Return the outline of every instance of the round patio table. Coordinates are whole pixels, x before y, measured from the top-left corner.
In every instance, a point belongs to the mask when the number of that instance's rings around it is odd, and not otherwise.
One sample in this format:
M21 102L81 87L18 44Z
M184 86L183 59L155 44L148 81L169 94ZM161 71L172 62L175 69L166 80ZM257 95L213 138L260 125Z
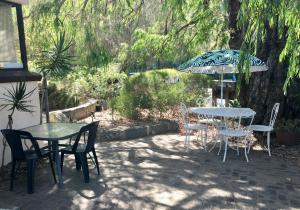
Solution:
M257 113L256 112L249 108L242 108L224 107L194 107L190 108L191 112L198 115L203 115L207 117L216 117L235 118L241 117L244 118L253 116Z
M218 117L222 120L224 121L225 119L232 118L250 118L255 116L256 112L254 111L250 108L242 108L224 107L194 107L190 108L191 112L200 116L205 116L206 120L207 119L211 118L213 123L211 124L219 127L215 124L214 123L214 118ZM209 151L211 151L215 148L217 141L216 141Z

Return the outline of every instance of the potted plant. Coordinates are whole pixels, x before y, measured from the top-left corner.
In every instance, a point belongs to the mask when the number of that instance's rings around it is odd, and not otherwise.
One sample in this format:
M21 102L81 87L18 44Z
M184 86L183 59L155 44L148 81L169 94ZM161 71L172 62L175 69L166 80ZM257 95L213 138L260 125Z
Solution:
M1 100L0 111L4 110L5 109L10 112L8 115L8 123L6 128L11 129L12 129L13 123L13 116L15 112L15 111L32 113L33 112L32 108L35 107L29 103L31 103L30 96L34 93L35 89L28 91L27 92L27 87L25 82L18 82L16 86L12 86L11 89L7 89L6 91L0 99ZM7 144L5 139L3 136L2 142L3 144L2 159L0 168L4 165L5 151Z
M288 119L290 120L283 120L279 121L275 128L276 138L276 142L281 145L292 146L300 143L300 119L296 119L294 120Z

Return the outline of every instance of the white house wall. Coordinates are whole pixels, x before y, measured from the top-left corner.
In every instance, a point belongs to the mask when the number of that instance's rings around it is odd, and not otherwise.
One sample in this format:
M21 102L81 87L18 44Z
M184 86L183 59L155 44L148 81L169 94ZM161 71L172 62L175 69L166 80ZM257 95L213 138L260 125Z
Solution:
M27 86L27 91L29 91L35 89L34 93L33 93L29 99L34 107L32 108L34 112L33 113L29 113L21 112L16 111L13 116L13 128L16 129L21 129L30 126L39 124L40 116L40 112L39 97L38 93L37 82L26 82ZM0 129L2 129L6 128L8 120L8 115L10 112L4 109L0 111ZM0 98L3 97L3 93L5 93L7 89L11 89L13 84L14 87L18 83L0 83ZM4 160L5 164L10 163L11 159L10 149L8 145L6 148L5 156ZM0 135L0 164L2 161L3 141L3 137L1 133ZM4 102L0 100L0 104Z

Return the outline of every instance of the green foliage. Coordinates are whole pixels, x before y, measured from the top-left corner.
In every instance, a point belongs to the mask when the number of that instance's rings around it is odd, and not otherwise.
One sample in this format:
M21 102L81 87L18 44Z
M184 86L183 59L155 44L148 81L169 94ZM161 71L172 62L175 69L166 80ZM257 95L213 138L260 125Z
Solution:
M53 39L53 46L48 50L43 50L39 58L36 63L37 67L38 67L39 71L46 75L53 77L60 77L60 78L66 75L72 68L74 59L72 58L74 57L69 54L69 51L72 45L72 41L67 41L66 39L66 35L65 31L61 31L63 32L60 32L56 39Z
M29 103L32 103L29 99L33 93L34 93L35 89L32 90L27 92L27 86L25 82L20 82L14 87L12 84L11 89L6 89L6 91L0 99L0 100L4 102L0 105L0 110L6 109L6 107L8 111L11 111L11 117L15 111L16 110L22 112L33 112L32 108L35 107Z
M102 69L97 71L95 75L90 79L90 85L89 83L90 89L90 93L92 97L99 99L108 100L112 99L118 95L126 78L127 77L125 73L120 73L117 69L111 68L107 67L109 68Z
M75 95L79 98L83 99L91 97L95 98L99 100L106 100L108 101L114 98L118 95L121 88L127 76L125 73L119 71L117 65L112 65L112 64L105 68L99 68L91 71L87 68L77 69L67 76L67 78L62 84L66 89L70 90L70 94Z
M286 40L284 48L281 52L279 60L282 62L287 60L289 64L288 72L284 88L285 91L294 77L300 77L300 11L300 1L283 0L277 1L251 0L242 1L239 17L240 17L240 27L246 32L243 47L246 52L255 53L263 42L264 44L266 35L268 29L275 29L280 39ZM248 69L245 65L240 68L246 67Z
M97 68L108 65L111 61L121 63L122 70L133 69L155 69L165 67L173 67L204 51L214 48L221 48L227 45L228 37L226 15L221 0L197 0L179 1L169 0L165 1L123 0L116 1L96 0L79 0L75 1L69 0L62 1L54 0L36 0L30 2L29 7L25 8L25 16L29 17L25 23L29 60L33 63L41 50L51 48L51 35L55 34L64 29L69 36L73 38L73 43L70 54L76 55L76 64L82 67Z
M237 108L241 107L241 105L239 101L237 100L239 99L233 99L235 100L230 100L229 103L229 107L233 107Z
M201 105L197 103L203 103L203 99L205 96L205 92L204 88L210 84L209 80L206 75L184 73L171 69L161 69L163 70L148 71L143 73L139 73L129 77L124 86L117 100L117 108L120 113L131 119L136 119L140 117L142 109L148 109L153 114L160 114L160 115L183 101L190 105Z
M79 105L79 101L76 96L73 96L69 94L67 90L63 89L58 89L55 83L49 83L48 88L49 107L50 110L57 110L69 108L74 107Z

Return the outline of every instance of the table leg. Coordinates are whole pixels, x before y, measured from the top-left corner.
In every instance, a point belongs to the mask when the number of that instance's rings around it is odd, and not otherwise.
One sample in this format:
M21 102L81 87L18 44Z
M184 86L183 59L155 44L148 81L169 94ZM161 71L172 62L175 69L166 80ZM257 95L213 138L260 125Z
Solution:
M58 178L58 186L59 188L63 188L63 179L61 169L61 160L60 156L59 151L58 141L53 141L52 145L54 150L55 160L56 167L56 171Z

